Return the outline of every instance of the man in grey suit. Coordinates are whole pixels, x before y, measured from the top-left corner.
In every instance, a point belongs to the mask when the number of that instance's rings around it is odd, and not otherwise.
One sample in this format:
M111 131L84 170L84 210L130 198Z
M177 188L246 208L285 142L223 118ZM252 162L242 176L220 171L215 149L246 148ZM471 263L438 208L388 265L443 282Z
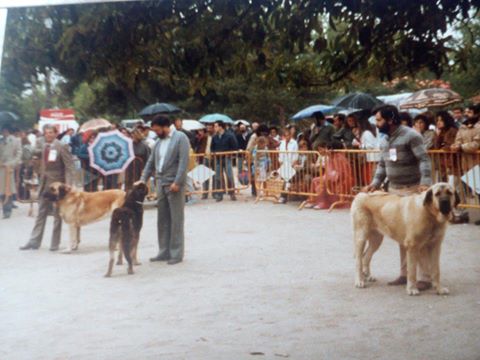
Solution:
M68 145L56 140L57 132L56 128L51 125L45 125L43 129L44 133L44 141L38 141L35 153L39 158L40 165L39 211L29 242L20 248L21 250L38 249L41 245L46 221L48 214L52 211L53 203L47 199L43 197L43 194L53 182L62 182L73 186L74 172L74 165L72 156ZM53 209L54 221L54 227L51 242L50 251L57 251L60 244L62 221L57 208Z
M169 266L183 261L184 249L184 222L185 188L189 158L190 143L188 138L185 134L170 127L170 120L161 114L152 119L151 127L158 137L152 152L146 164L139 182L147 182L153 173L157 182L158 210L158 216L157 220L159 251L158 255L149 261L168 261Z

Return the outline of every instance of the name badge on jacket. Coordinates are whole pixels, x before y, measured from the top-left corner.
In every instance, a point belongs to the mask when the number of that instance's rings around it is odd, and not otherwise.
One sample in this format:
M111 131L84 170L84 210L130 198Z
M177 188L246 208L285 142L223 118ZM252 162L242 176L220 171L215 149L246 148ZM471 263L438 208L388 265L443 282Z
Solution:
M53 149L52 148L49 152L48 157L48 162L55 162L57 159L57 150Z
M389 151L389 157L390 161L394 161L393 162L397 161L398 157L397 159L397 152L396 148L390 148Z

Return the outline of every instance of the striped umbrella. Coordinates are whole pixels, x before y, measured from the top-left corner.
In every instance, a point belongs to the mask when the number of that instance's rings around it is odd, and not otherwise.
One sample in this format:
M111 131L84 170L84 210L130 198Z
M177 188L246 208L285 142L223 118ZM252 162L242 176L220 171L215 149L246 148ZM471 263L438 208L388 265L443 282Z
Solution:
M437 88L431 88L418 91L414 93L410 96L404 100L400 106L401 110L402 109L418 108L416 109L425 108L442 107L463 101L462 97L457 93L449 89Z

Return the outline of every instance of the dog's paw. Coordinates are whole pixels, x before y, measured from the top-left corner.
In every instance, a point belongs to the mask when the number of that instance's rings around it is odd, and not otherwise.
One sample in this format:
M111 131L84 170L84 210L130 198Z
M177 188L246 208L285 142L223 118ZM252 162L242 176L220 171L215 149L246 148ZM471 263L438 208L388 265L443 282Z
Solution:
M137 266L142 265L142 263L138 261L137 261L133 263L135 264L133 265Z
M128 269L128 273L129 275L133 275L134 273L135 272L131 269Z
M66 249L65 249L61 251L60 252L60 253L65 254L70 254L72 253L72 249L68 248Z
M448 288L442 287L441 287L437 289L437 294L440 295L448 295L450 293Z
M123 262L121 261L117 261L116 264L118 266L123 265Z
M369 276L366 276L366 281L369 282L375 282L377 281L376 278L371 275L367 275Z
M365 283L366 282L362 280L358 280L356 281L355 282L355 287L360 288L364 288L366 287Z
M108 273L103 276L106 278L108 278L112 276L110 275L112 274Z
M420 292L417 288L413 287L409 288L407 288L407 294L411 296L416 296L420 294Z

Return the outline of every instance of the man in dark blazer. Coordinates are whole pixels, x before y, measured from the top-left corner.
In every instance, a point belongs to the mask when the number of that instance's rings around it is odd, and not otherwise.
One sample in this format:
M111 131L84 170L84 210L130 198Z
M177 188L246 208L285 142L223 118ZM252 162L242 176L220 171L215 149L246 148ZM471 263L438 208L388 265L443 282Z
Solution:
M140 181L146 183L152 175L156 177L158 202L157 206L158 214L157 226L158 232L159 254L149 261L168 261L169 266L183 261L184 251L184 222L185 188L189 159L190 142L185 134L170 127L170 120L161 114L152 119L151 127L158 137L152 152L143 171Z
M36 150L34 155L39 157L40 165L39 211L29 242L20 248L21 250L36 249L40 247L42 240L46 221L48 214L52 211L53 203L42 196L53 182L62 182L73 186L74 174L75 169L72 156L70 152L69 145L63 143L56 139L57 131L55 127L51 125L45 125L43 129L44 133L44 139L37 142ZM51 243L50 250L54 251L58 250L61 238L61 233L62 221L57 208L53 209L54 217L54 226Z

